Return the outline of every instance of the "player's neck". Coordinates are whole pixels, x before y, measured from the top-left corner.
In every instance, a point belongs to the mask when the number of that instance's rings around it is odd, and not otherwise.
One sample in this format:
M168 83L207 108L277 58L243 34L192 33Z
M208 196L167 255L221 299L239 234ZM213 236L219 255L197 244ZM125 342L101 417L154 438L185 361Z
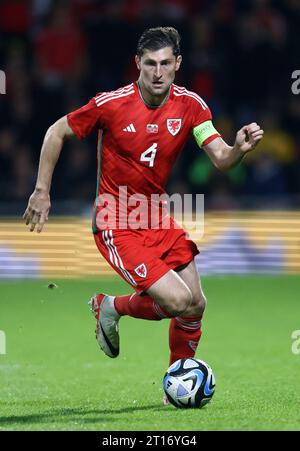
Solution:
M170 87L167 92L159 96L152 96L145 88L142 83L138 80L137 82L138 90L142 100L148 107L152 108L156 108L160 107L164 105L168 99L170 94L171 86Z

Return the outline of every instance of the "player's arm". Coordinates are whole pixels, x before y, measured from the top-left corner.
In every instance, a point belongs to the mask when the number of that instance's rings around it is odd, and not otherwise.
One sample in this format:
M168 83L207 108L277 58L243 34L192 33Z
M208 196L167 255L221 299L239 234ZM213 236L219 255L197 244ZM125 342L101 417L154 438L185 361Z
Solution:
M35 189L29 199L27 208L23 216L26 221L26 225L30 224L30 231L33 231L37 224L37 233L41 232L45 223L48 219L48 216L51 205L50 200L50 191L52 178L55 166L59 157L65 139L75 135L74 133L68 124L66 115L52 125L47 131L43 143L41 151L38 173Z
M252 151L263 137L264 132L256 122L252 123L242 127L237 133L235 142L233 146L230 146L219 136L210 141L209 137L217 133L210 121L211 127L208 123L204 131L206 132L201 134L201 126L202 124L194 129L194 136L199 146L203 148L214 165L220 170L225 171L233 167L238 164L248 151Z

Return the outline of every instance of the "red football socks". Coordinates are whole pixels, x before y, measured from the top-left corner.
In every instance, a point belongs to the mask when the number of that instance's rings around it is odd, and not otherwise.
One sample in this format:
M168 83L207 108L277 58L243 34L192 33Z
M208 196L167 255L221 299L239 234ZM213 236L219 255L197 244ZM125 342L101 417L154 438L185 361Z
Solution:
M114 304L117 311L121 316L126 315L137 318L156 321L160 320L164 318L170 318L171 316L169 313L153 301L153 300L149 295L141 296L136 293L130 295L120 296L116 296L115 299Z
M170 365L179 359L191 357L195 357L194 356L202 333L201 328L201 317L180 317L172 318L170 323L169 332L170 361L169 363Z
M177 360L183 358L194 357L202 333L201 330L201 320L202 316L198 317L171 317L171 315L161 307L153 301L153 299L149 295L141 296L136 293L130 295L120 296L116 296L114 302L117 312L122 316L126 315L137 318L157 321L166 318L171 318L169 330L170 365Z

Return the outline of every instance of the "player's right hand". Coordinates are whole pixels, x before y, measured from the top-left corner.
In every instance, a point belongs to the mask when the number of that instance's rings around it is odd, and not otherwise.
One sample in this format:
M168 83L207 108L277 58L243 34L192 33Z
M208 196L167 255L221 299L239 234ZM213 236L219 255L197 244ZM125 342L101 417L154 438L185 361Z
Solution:
M40 233L42 230L46 221L48 220L48 216L49 212L51 206L49 193L38 191L40 190L35 190L29 198L28 205L24 214L22 218L26 221L26 225L30 225L30 231L33 232L37 224L37 233Z

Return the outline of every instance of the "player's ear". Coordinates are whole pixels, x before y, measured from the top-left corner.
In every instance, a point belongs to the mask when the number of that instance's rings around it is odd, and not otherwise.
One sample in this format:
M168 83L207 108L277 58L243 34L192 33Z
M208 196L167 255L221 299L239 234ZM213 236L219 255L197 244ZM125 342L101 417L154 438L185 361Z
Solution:
M182 56L180 55L178 55L176 59L175 71L178 71L181 65L182 61Z
M139 56L137 54L135 57L135 62L137 66L138 70L141 70L141 61Z

